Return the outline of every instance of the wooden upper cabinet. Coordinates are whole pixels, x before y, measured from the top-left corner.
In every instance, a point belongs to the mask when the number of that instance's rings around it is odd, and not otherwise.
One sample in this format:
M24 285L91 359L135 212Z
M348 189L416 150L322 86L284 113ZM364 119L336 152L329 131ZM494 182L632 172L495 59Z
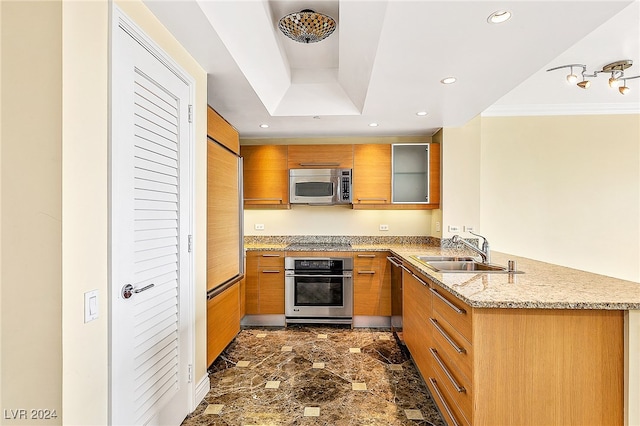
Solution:
M440 205L440 144L430 143L422 144L392 144L392 189L391 189L393 209L437 209Z
M244 165L244 208L289 208L288 196L289 192L287 161L287 145L243 145L240 150Z
M215 111L212 107L208 106L207 113L207 135L236 154L240 153L239 135L238 131Z
M352 199L354 208L375 208L376 205L389 205L391 202L391 145L385 144L359 144L354 145L353 192Z
M330 144L326 145L288 145L288 169L307 168L341 168L352 169L354 165L353 158L353 145L346 145Z

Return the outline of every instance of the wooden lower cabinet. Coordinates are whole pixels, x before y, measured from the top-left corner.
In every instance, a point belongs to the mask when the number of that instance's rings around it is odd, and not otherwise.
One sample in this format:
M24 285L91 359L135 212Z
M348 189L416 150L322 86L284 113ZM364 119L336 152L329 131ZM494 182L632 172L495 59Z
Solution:
M245 312L248 315L265 314L285 314L284 271L284 252L279 251L247 252L247 262L245 290Z
M364 252L354 254L353 278L354 292L354 315L371 316L391 316L391 280L390 271L387 260L388 252Z
M240 331L240 282L237 282L207 301L207 366L211 364Z
M496 426L501 425L576 425L624 425L624 312L599 310L513 309L472 308L448 292L426 279L421 282L405 270L403 274L404 304L403 333L408 349L448 425Z

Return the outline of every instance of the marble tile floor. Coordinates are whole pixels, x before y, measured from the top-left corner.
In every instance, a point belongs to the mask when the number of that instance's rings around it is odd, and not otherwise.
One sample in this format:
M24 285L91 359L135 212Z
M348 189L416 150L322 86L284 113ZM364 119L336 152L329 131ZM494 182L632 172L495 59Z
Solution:
M211 389L197 409L183 421L182 426L319 425L354 426L375 425L411 425L446 426L414 365L388 329L352 329L339 326L313 326L299 325L284 329L244 328L209 369Z

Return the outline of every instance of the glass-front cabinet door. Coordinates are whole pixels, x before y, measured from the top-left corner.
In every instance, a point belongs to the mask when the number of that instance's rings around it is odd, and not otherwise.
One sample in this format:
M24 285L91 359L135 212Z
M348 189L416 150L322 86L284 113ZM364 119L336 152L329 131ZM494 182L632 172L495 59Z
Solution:
M430 143L414 143L410 144L392 144L392 203L401 204L427 204L430 202L429 197L430 193L429 189L430 185L429 167Z

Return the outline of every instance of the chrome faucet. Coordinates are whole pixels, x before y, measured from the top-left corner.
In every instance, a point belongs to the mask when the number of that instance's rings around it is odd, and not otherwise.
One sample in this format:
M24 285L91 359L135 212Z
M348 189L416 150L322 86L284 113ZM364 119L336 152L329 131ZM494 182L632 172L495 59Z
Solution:
M483 239L482 248L477 247L467 241L463 239L458 235L454 235L452 238L452 242L457 243L461 243L467 247L480 255L483 263L490 263L490 252L489 243L487 239L483 236L474 233L469 231L472 235L479 237Z

